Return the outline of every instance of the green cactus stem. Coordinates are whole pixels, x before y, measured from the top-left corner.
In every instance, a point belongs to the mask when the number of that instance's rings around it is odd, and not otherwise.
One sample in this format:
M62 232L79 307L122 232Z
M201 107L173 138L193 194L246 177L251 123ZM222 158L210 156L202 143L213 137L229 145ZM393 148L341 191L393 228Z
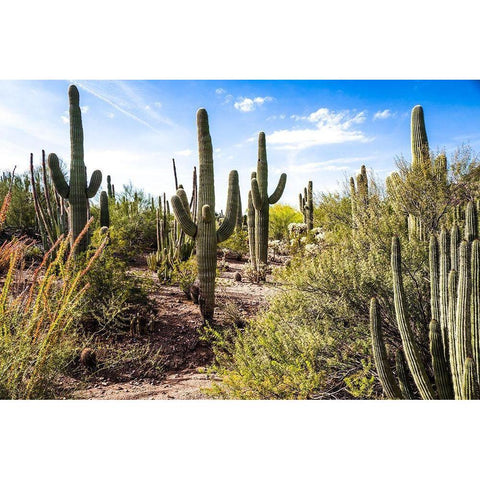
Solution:
M217 243L224 241L232 234L235 227L238 205L239 190L238 181L238 174L235 170L230 172L227 199L227 206L224 220L217 231L215 219L215 195L214 184L213 151L208 122L208 114L204 108L197 111L197 124L199 151L199 177L197 223L193 221L189 212L182 200L182 193L177 192L172 198L172 207L176 218L185 233L195 239L199 281L199 303L202 316L205 320L213 320L215 304L215 283L217 259Z
M102 191L100 195L100 226L109 228L110 226L109 205L109 201L107 193L108 192Z
M465 360L463 380L462 387L462 400L476 400L480 399L480 392L479 385L476 378L475 367L475 363L472 358L468 357Z
M75 241L87 223L88 217L89 198L94 197L100 187L102 179L102 175L99 170L95 170L92 175L89 184L87 185L86 167L84 162L83 131L80 106L79 105L79 92L75 86L71 85L68 91L70 107L69 111L70 119L71 157L69 184L65 179L63 173L60 168L58 158L55 153L51 153L48 158L48 162L53 182L58 193L63 198L68 199L69 205L69 229L72 233L72 246ZM85 251L88 244L88 237L85 235L79 243L77 252Z
M412 109L411 116L411 139L412 161L412 168L415 169L419 167L423 167L427 162L430 163L429 147L424 118L424 114L422 106L418 105Z
M407 366L403 352L400 349L396 351L395 357L396 369L400 387L400 389L404 399L414 399L415 397L409 382L407 371Z
M400 242L397 236L392 239L392 251L391 260L393 281L394 297L394 303L397 322L401 337L406 359L415 383L423 399L433 399L435 395L423 364L420 357L414 336L406 315L406 308L404 300L404 293L401 262L401 253Z
M445 355L441 334L440 323L434 319L430 323L430 349L434 373L435 383L437 388L439 399L453 399L454 395L450 370L448 362Z
M276 203L282 196L286 183L287 175L282 173L277 186L272 195L268 196L268 169L265 133L260 131L258 139L258 157L256 177L252 177L251 182L251 188L253 205L255 209L255 239L256 257L258 264L268 264L268 240L269 218L269 206Z
M373 355L378 375L384 391L388 398L393 399L401 399L402 395L401 391L395 379L389 363L387 354L382 334L380 317L377 311L377 302L376 298L372 298L370 304L370 325L373 351Z
M480 315L480 240L476 239L472 242L471 255L471 321L472 343L472 355L475 365L477 383L480 385Z
M257 269L257 265L255 247L255 210L253 204L251 191L249 191L248 196L247 222L248 235L249 245L250 263L255 270Z

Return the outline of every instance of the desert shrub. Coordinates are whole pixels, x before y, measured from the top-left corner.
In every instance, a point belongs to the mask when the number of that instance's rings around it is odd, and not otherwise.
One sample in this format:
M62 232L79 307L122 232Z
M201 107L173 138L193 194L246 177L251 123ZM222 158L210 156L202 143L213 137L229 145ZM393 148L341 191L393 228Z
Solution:
M9 229L20 233L33 235L35 229L35 212L33 204L32 195L30 189L30 182L28 174L16 175L12 178L11 172L3 172L0 177L0 201L2 203L11 188L11 196L5 224Z
M288 238L288 225L292 223L299 223L303 221L303 215L299 212L288 205L280 204L276 204L270 207L269 218L269 238L276 240L284 240Z
M226 249L234 255L240 258L248 253L249 249L248 244L248 231L241 229L236 229L232 235L226 240L217 246L222 249Z
M152 205L151 198L145 195L143 191L134 189L131 185L126 185L124 190L115 200L109 199L110 226L110 239L115 242L115 249L118 256L128 261L132 261L137 256L147 250L151 250L156 248L156 212ZM96 220L95 226L99 225L99 206L91 206L91 212Z
M122 252L123 245L117 242L117 236L110 237L111 228L107 234L102 234L100 230L96 230L91 242L90 249L95 250L104 240L108 239L107 246L98 260L86 274L82 280L90 285L78 306L76 318L85 328L104 334L117 333L128 330L133 317L139 314L148 317L150 309L148 299L148 284L147 280L136 275L128 270L128 263L118 251Z
M197 276L198 272L197 265L197 259L193 257L186 261L177 263L174 268L172 276L172 282L178 284L180 288L190 300L191 297L190 290L191 286L195 283Z
M9 266L0 295L0 398L8 399L49 398L56 396L55 381L60 373L64 372L73 360L78 347L74 325L75 312L89 285L82 282L100 255L105 245L100 244L81 270L76 267L71 249L68 253L70 243L69 238L57 241L55 248L45 254L44 259L29 278L22 274L23 256L27 246L22 249L17 243L17 248L12 252Z

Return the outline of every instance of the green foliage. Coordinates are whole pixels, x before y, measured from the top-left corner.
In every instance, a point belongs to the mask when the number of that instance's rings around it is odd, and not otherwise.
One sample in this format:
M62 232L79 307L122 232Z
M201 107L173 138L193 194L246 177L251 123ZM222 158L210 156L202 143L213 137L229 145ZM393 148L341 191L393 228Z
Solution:
M276 240L286 240L288 237L288 225L292 223L299 223L303 221L303 215L288 205L280 204L276 204L270 208L269 219L269 230L270 238Z
M172 274L171 281L178 284L180 288L190 300L191 297L190 288L196 280L198 273L197 263L195 258L193 257L186 261L180 262L174 266L174 269Z
M101 256L82 280L90 286L78 307L76 317L81 324L89 330L93 330L102 333L114 333L128 330L133 317L138 314L148 316L150 310L147 296L149 286L145 279L134 274L128 270L128 264L118 253L124 249L115 234L115 227L111 227L107 235L109 239L107 247ZM96 229L93 236L90 248L94 248L107 236Z
M19 175L15 175L12 182L11 179L11 172L2 172L0 179L0 204L4 200L12 183L12 195L5 223L8 227L20 233L33 234L35 230L35 213L32 196L30 190L30 182L29 175L26 173Z
M226 240L217 246L222 249L227 249L240 257L247 254L249 250L248 241L248 235L247 231L240 229L236 229L232 235Z

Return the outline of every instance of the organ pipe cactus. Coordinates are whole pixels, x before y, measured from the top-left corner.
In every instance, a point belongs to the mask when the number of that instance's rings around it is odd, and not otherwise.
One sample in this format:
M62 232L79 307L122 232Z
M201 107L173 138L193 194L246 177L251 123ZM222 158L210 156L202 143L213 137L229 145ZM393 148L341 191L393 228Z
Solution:
M427 373L428 370L420 353L407 316L403 290L401 263L400 242L396 236L392 241L392 272L394 288L394 300L396 317L408 366L421 397L425 399L476 399L480 398L479 378L480 346L480 244L475 227L477 218L475 202L470 202L466 209L465 229L464 240L460 242L460 234L458 226L454 225L449 239L446 229L441 230L438 241L432 234L430 241L429 254L431 295L430 352L435 389ZM371 316L371 325L374 357L378 373L386 394L390 398L395 398L396 385L388 375L389 367L386 355L377 353L386 351L378 344L382 341L379 318L372 319L372 315L376 315L376 308ZM405 398L410 398L408 392L402 386L406 379L404 374L400 382L402 394ZM400 373L397 365L397 372L400 381Z
M86 225L88 218L89 204L88 206L89 199L95 196L102 182L102 175L99 170L95 170L92 175L89 184L87 185L86 167L84 162L83 131L78 89L72 84L68 91L70 107L69 106L70 124L71 153L70 176L68 184L60 168L58 158L55 153L51 153L48 158L48 162L53 182L58 193L61 197L68 200L69 206L69 229L72 234L71 240L73 244ZM79 242L77 251L84 251L89 243L86 234Z
M252 200L255 211L255 247L256 257L258 264L267 264L268 258L268 240L269 218L269 206L276 203L282 196L286 183L287 177L285 173L281 174L278 184L272 195L268 196L268 169L265 133L260 131L258 139L258 158L256 176L251 178L251 184Z
M184 232L196 240L196 252L199 280L199 303L202 316L205 320L213 319L215 303L215 288L217 249L217 243L224 241L232 234L235 227L238 208L239 187L238 182L238 173L234 170L230 172L227 199L227 205L225 217L221 225L217 230L215 219L215 202L213 156L212 144L209 129L208 116L205 108L197 111L197 124L199 151L199 177L197 223L192 220L188 207L180 190L172 198L172 205L175 216Z
M368 176L365 165L362 165L360 173L356 176L356 180L352 177L350 177L350 189L352 220L353 227L357 229L364 215L368 206L369 198Z

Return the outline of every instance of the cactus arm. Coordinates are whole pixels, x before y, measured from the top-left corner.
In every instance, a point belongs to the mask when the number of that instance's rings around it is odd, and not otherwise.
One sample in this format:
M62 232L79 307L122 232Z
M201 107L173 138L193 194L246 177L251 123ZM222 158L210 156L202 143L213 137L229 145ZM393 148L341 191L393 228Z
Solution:
M392 259L391 257L394 294L394 303L397 322L406 358L408 364L416 385L423 399L434 399L434 393L417 348L415 339L409 323L407 321L404 302L404 296L403 281L401 267L401 258L400 243L398 237L392 238Z
M87 189L87 198L93 198L96 194L101 185L102 181L102 175L101 171L97 170L96 170L92 173L89 185Z
M280 199L284 191L286 183L287 177L286 173L282 173L279 180L278 184L275 190L269 198L269 204L273 204L277 203Z
M195 238L197 231L197 226L191 219L190 213L189 209L186 209L184 204L178 195L173 195L171 199L172 206L175 217L184 232L191 237Z
M372 298L370 304L370 325L373 351L373 355L378 375L384 391L388 398L393 399L401 399L402 395L399 387L396 382L389 364L381 329L381 321L377 309L377 302L376 298Z
M252 176L251 180L251 184L252 200L255 210L261 210L263 205L263 200L262 200L260 192L257 178Z
M183 188L179 188L176 193L177 197L179 197L182 202L185 211L190 218L191 218L190 205L185 191ZM173 207L173 202L172 205Z
M229 179L229 184L227 196L227 203L225 217L221 225L217 231L217 241L220 243L227 239L233 232L235 228L237 218L237 214L239 206L239 193L238 172L234 170L230 172Z
M454 396L450 369L447 359L446 359L442 340L440 324L437 320L433 319L430 323L430 349L434 373L435 382L440 399L454 399Z
M58 158L56 154L52 153L48 157L48 164L51 174L52 180L57 191L62 198L68 199L69 197L70 188L68 184L65 179L64 175L60 168Z

